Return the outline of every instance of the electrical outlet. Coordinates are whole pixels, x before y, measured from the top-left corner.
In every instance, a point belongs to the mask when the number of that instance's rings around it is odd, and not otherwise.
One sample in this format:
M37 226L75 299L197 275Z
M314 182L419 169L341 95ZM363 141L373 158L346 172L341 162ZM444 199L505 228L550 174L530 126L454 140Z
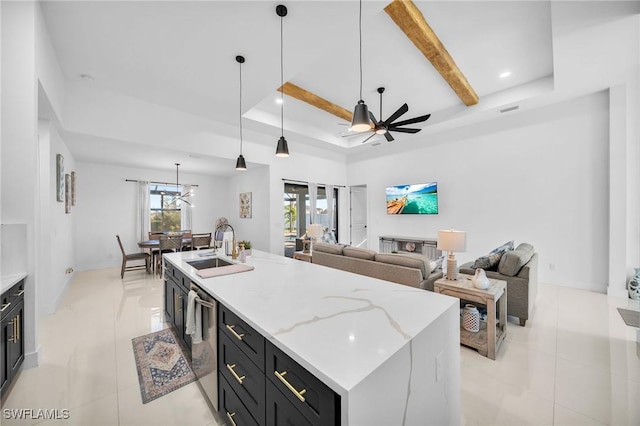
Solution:
M74 272L73 268L70 267L66 269L65 272L67 274L72 274L70 273Z
M549 266L549 270L554 271L555 271L556 265L554 263L550 263Z
M443 358L443 354L441 351L436 357L436 382L439 382L444 376Z

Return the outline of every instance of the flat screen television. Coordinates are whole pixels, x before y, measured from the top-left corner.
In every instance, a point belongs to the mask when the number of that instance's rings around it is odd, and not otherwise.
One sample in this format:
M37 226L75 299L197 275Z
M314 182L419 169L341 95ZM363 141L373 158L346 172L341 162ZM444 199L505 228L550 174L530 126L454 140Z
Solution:
M427 215L438 214L438 199L437 182L431 182L420 184L402 185L390 186L386 188L386 194L387 214L391 215L396 214L425 214Z

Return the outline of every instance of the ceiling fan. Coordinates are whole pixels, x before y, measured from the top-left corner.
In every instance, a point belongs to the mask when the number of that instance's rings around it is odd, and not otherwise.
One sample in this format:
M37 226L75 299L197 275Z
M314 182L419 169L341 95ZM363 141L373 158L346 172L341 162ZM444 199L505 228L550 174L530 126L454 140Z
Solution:
M388 132L417 133L422 129L416 128L412 128L400 127L403 126L423 122L430 118L430 114L425 115L398 122L394 122L408 111L408 105L405 103L399 108L389 117L385 120L378 121L375 117L373 113L369 111L370 118L374 125L371 129L364 132L355 133L343 136L346 137L352 136L368 132L373 132L373 134L361 142L364 143L377 134L383 134L389 143L394 140L393 136ZM385 87L380 87L376 90L380 95L380 116L382 119L382 95L385 91Z

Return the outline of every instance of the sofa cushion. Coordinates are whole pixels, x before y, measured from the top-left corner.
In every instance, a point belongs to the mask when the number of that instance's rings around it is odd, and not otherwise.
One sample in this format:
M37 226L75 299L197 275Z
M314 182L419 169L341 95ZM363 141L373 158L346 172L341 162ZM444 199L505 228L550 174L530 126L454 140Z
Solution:
M515 250L507 251L501 258L498 268L499 273L506 276L516 276L527 262L529 262L535 251L532 245L525 243L521 243Z
M512 240L490 251L490 253L486 255L480 257L476 260L472 266L473 269L481 268L487 270L497 270L501 259L504 253L508 251L512 251L514 246L514 241Z
M352 247L344 247L341 253L345 256L367 260L374 260L375 258L376 252L372 250L362 248Z
M404 254L397 254L377 253L374 259L378 262L402 266L413 268L420 269L424 278L428 277L431 272L431 267L427 260L422 255Z
M332 254L338 255L342 255L343 253L343 246L338 244L333 244L318 242L316 242L313 246L313 250L316 251Z

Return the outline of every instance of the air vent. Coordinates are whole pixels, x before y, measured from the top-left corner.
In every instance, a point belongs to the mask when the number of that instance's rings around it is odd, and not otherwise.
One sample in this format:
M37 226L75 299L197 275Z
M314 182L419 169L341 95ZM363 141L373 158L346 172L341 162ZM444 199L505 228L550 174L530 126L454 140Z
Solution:
M519 107L520 106L517 105L513 106L505 108L499 110L500 113L504 113L512 111L519 109Z
M370 145L372 146L378 146L382 144L379 142L375 142Z

